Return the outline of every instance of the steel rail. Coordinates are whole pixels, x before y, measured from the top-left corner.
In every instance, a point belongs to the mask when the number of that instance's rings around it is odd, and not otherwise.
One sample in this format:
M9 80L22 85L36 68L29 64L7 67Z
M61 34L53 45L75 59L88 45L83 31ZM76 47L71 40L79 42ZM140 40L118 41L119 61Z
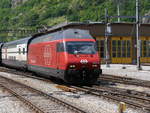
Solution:
M92 89L91 88L79 87L75 86L71 86L71 87L76 89L87 93L90 94L97 96L103 97L119 102L124 102L129 105L134 107L143 109L149 111L150 111L150 106L140 103L136 102L138 101L135 102L130 100L130 101L125 99L125 98L123 98L119 96L115 93L113 94L115 95L113 95L108 92L103 90L105 93L100 92L102 93L96 91L92 91ZM123 96L125 97L125 95Z
M33 75L34 73L26 71L20 70L16 70L11 68L1 67L0 66L0 71L3 72L10 73L11 74L15 74L20 76L20 74L22 78L22 76L36 79L48 82L50 82L48 83L53 82L49 79L48 79L41 77Z
M126 77L122 77L113 75L109 75L105 74L99 78L99 81L108 81L116 83L121 83L129 85L135 85L139 86L146 87L150 88L150 81L137 79Z
M5 79L9 84L11 82L19 85L27 88L31 90L32 91L34 91L42 95L43 96L44 96L52 101L62 105L67 108L76 112L77 113L87 113L87 112L73 105L71 105L71 104L66 102L54 97L51 95L44 93L44 92L31 87L21 83L8 78L1 76L0 77L1 80L2 78ZM17 94L9 89L12 93L13 92L14 95L20 98L21 100L22 98L21 99L19 94L18 96ZM36 107L33 109L37 110L38 113L45 113L41 111L43 110L38 110ZM24 101L28 104L30 104L30 102L26 102L29 100L25 100L23 99L23 101ZM33 106L32 104L31 106ZM41 112L38 112L39 111Z
M95 88L87 87L82 87L93 91L100 92L105 92L106 90L106 93L109 93L113 95L117 95L120 96L118 95L128 97L130 98L137 99L140 101L144 102L145 100L145 104L147 101L150 105L150 98L146 98L145 96L140 96L132 94L133 93L128 94L127 91L122 91L121 88L119 92L119 87L117 91L117 92L113 90L116 88L110 87L112 88L108 87L110 88L106 87L97 87L99 88L95 87L97 88L93 87Z
M150 98L150 93L143 92L129 89L118 88L116 87L104 86L100 86L94 85L94 88L102 89L106 88L104 89L115 91L113 92L125 93L132 94L145 97Z
M11 89L6 86L4 86L4 85L0 83L1 88L2 87L12 94L16 97L27 105L33 110L37 112L35 113L44 113L42 110L28 100L24 98L20 95L15 92Z

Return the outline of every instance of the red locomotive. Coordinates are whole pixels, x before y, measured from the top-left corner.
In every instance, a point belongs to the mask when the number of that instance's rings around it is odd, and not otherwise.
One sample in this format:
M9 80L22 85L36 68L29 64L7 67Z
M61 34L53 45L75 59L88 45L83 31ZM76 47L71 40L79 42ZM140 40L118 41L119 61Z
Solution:
M26 43L21 42L20 40L20 44L16 43L20 45L23 44L27 46L19 46L20 47L24 47L24 52L25 58L24 65L21 65L21 62L19 62L20 66L36 73L41 74L41 76L49 77L52 76L63 80L68 83L79 84L93 84L97 79L102 72L100 68L100 62L98 54L96 45L96 41L92 38L88 31L84 30L76 29L65 29L67 30L63 30L55 32L45 34L40 36L36 36L28 38L25 39L27 40L22 40ZM10 43L9 44L5 44L2 50L3 52L2 51L3 56L4 56L10 52L5 52L8 45L10 44L10 47L12 47L11 44L15 45L14 44L9 42ZM11 63L7 63L10 61L9 58L3 58L2 56L2 63L6 65L8 65ZM19 57L13 56L17 59L11 59L11 62L14 62L19 61ZM22 50L21 48L20 53L23 53L23 48ZM19 51L18 52L18 53L15 54L19 54Z

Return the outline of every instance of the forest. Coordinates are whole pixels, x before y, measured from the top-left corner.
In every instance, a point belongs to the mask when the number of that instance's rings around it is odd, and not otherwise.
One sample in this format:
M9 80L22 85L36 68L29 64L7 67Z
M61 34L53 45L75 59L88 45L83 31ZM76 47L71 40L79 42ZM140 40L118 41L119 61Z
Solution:
M1 34L0 32L1 41L7 41L12 40L26 36L28 36L28 34L20 35L21 34L12 33L6 32L8 33L4 33L5 30L12 30L10 29L17 30L36 30L44 25L45 26L51 26L67 21L76 22L95 21L104 22L105 18L105 10L107 7L108 11L108 15L113 16L117 15L117 4L121 5L120 6L120 15L130 16L134 16L135 14L135 7L136 9L135 2L137 0L29 0L24 3L19 5L15 7L12 7L12 3L11 0L1 0L0 7L0 28ZM140 0L140 15L144 15L148 13L150 9L150 1L148 0ZM120 22L135 22L135 19L122 18ZM112 22L116 22L118 18L113 18L108 21ZM14 37L12 38L4 38L6 37Z

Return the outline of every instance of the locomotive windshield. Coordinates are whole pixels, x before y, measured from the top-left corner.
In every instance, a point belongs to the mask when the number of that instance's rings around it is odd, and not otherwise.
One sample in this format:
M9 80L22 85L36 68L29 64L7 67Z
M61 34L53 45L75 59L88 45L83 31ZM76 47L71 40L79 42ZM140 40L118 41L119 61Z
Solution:
M66 44L67 48L67 52L70 54L95 54L97 51L96 47L96 43L94 42L67 42Z

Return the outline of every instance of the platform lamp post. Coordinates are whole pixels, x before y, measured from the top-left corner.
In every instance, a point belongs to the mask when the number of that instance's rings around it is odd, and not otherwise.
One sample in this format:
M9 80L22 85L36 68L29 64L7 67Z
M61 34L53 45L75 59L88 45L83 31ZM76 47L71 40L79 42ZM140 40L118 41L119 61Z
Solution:
M140 22L139 9L139 0L136 0L136 36L137 50L137 68L138 70L142 70L141 63L140 64L141 53L140 55L141 51L141 46L139 45L141 45L140 42L141 42L140 39L139 29L140 27Z
M105 55L106 67L110 67L109 60L110 59L108 47L109 45L108 46L109 42L108 39L111 34L111 27L109 22L108 24L108 17L109 19L108 15L108 11L106 7L105 12Z

